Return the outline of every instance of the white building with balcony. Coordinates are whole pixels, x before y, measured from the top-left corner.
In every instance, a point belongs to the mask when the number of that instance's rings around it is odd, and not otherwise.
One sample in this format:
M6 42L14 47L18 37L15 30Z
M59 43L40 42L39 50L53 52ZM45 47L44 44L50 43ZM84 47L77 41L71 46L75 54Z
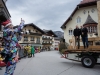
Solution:
M97 37L98 29L98 13L97 4L97 0L84 0L80 2L76 7L72 13L69 17L64 23L61 27L64 32L64 36L65 42L68 42L66 43L70 44L69 41L69 39L73 39L73 31L76 27L76 25L78 25L80 29L80 25L81 26L87 27L88 31L88 36L89 38L93 37ZM91 42L90 40L89 42Z

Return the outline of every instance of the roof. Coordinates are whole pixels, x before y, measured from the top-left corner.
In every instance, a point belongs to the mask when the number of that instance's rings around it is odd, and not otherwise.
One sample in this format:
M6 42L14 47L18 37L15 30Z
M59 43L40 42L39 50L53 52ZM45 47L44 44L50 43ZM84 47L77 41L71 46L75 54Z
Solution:
M3 3L10 17L12 16L10 14L4 1L2 0Z
M51 30L46 30L44 29L42 30L46 33L50 31Z
M38 30L42 33L45 34L45 32L34 24L32 23L28 23L30 24L25 24L24 27L27 26L32 26ZM15 26L12 28L17 28L18 26L19 25Z
M98 1L96 0L84 0L80 2L80 4L89 3L89 2Z
M46 35L50 34L50 32L55 36L53 37L57 37L57 35L51 30L47 30L43 29L43 32L44 30L45 34L48 34Z
M97 22L96 22L92 19L90 15L89 14L85 23L82 25L93 24L97 24Z
M90 6L97 5L97 0L90 0L88 1L84 0L82 1L86 1L86 2L78 4L72 13L69 17L63 24L61 27L62 29L65 28L67 27L65 25L71 20L72 20L73 15L74 15L79 8L87 7Z

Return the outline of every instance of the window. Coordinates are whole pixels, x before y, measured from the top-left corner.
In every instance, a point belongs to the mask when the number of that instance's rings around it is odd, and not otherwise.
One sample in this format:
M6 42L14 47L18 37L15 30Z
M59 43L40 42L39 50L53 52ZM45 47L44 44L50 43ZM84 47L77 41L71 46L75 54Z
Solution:
M70 29L69 31L69 35L71 35Z
M97 27L95 27L95 33L97 33Z
M92 9L91 12L94 13L95 11L96 10Z
M77 23L80 23L81 22L81 18L79 17L77 17Z
M84 9L83 13L86 14L86 11Z
M37 40L37 43L40 43L40 38L38 36Z
M28 41L28 37L26 36L24 36L24 41Z
M70 27L69 31L69 35L73 35L73 31Z
M53 43L51 40L50 43Z
M34 41L34 37L31 37L31 41Z

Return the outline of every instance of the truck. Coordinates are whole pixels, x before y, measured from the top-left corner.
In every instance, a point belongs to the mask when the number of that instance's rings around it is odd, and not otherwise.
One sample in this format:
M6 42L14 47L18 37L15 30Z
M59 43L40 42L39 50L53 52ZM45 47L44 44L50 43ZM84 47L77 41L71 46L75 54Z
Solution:
M83 45L82 47L81 45L79 50L76 45L76 48L74 47L70 44L68 48L69 49L63 49L62 52L62 57L70 60L75 61L81 62L84 67L89 68L93 68L96 64L98 60L100 57L100 45L91 45L86 49L84 49ZM90 38L89 41L93 41L92 43L96 42L94 41L99 41L97 42L100 43L100 38L98 37L96 38ZM70 55L74 55L75 58L70 58ZM72 43L72 39L70 39L71 44ZM77 59L76 60L76 58L77 58Z

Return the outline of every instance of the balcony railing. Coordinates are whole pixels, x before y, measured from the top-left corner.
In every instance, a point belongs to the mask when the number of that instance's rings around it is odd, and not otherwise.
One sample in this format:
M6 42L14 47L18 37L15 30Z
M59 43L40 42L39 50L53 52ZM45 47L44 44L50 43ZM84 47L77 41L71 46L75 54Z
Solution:
M44 40L52 40L54 38L52 38L48 37L50 38L44 37L41 38Z
M23 40L23 43L28 43L28 40Z
M39 41L37 42L25 40L23 40L23 43L32 43L37 44L41 44Z
M52 43L42 43L42 45L52 45Z
M42 34L38 33L28 32L30 33L25 32L24 34L27 35L33 35L38 36L42 36Z

